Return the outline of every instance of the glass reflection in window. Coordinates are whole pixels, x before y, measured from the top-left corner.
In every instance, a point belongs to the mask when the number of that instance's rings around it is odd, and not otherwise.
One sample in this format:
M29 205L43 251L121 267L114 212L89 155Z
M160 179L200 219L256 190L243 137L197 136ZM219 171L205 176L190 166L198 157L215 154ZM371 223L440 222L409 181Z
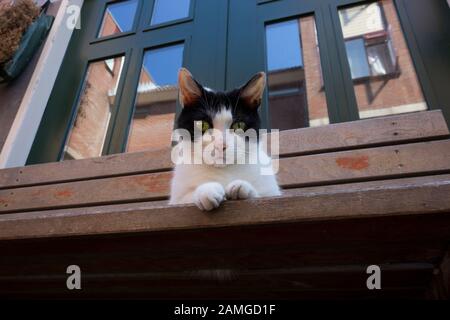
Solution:
M128 0L130 1L125 1L108 4L106 9L104 15L101 28L98 37L103 37L130 31L133 29L136 13L138 5L138 0Z
M111 111L114 104L118 85L124 62L124 56L91 63L90 62L83 86L83 91L78 102L77 111L67 142L64 149L63 160L80 159L96 157L101 156L111 116Z
M401 28L393 0L384 0L376 2L339 9L339 16L345 43L352 78L354 82L354 88L358 106L360 118L366 118L408 112L426 110L427 108L417 76Z
M176 20L188 17L190 8L190 0L155 0L151 21L151 25L155 25Z
M362 39L353 39L355 40L350 40L345 43L352 76L353 79L358 78L366 77L370 76L370 71L369 64L367 58L366 50L364 42Z
M171 138L175 117L177 99L178 95L177 80L177 74L182 65L184 45L180 44L150 50L145 53L138 88L134 114L131 125L127 148L127 152L132 152L170 147L171 143Z
M272 24L266 26L267 69L268 73L269 104L271 128L283 130L313 126L325 125L329 123L328 113L321 69L318 43L314 16L308 16L300 18Z

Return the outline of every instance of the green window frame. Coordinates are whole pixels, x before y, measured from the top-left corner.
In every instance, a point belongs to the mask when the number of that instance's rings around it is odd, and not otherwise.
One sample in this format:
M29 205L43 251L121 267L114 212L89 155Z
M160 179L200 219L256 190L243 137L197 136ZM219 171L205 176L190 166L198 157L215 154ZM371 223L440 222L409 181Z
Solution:
M155 0L148 1L140 0L133 27L130 31L99 38L98 36L106 6L119 1L85 0L81 14L82 28L74 32L28 159L28 164L59 161L73 121L85 74L90 62L101 60L121 55L125 55L125 63L119 84L110 126L107 133L103 155L114 154L124 152L133 113L141 66L145 50L184 42L183 66L189 68L201 83L219 90L229 90L244 83L253 74L266 68L265 36L264 31L267 24L314 14L319 44L323 86L325 91L330 123L354 121L359 119L356 99L342 31L338 13L339 9L348 6L373 2L364 0L219 0L212 1L191 0L188 17L155 25L150 24ZM417 40L423 31L410 21L411 10L405 0L394 0L397 12L422 90L429 109L443 109L446 119L450 118L450 97L441 98L440 93L447 91L442 84L437 84L430 79L430 52L422 55L421 44ZM264 127L269 127L268 96L267 92L260 111ZM441 25L445 25L445 13L435 19L441 19ZM436 47L437 50L450 50L443 47Z

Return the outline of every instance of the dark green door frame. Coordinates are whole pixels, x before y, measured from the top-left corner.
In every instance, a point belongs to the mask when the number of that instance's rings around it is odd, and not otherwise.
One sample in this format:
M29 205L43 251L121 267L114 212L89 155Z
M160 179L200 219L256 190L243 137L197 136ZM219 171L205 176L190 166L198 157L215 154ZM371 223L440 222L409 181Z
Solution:
M139 16L132 32L96 40L104 9L108 1L86 0L82 10L82 30L75 30L28 160L28 164L56 161L60 159L70 127L75 115L78 98L82 90L83 79L89 63L124 54L126 59L119 85L118 92L103 154L123 153L126 142L134 105L144 50L174 43L185 42L183 65L189 68L201 83L220 90L231 89L245 82L252 74L265 69L265 39L264 28L267 23L313 14L316 21L324 85L331 123L358 120L358 110L338 14L338 8L359 3L367 3L373 1L360 0L192 0L191 14L188 18L153 27L148 27L154 1L140 0ZM448 122L450 118L450 92L447 81L436 81L440 79L447 79L450 71L449 11L445 0L431 0L425 9L421 0L394 0L400 20L429 109L443 109ZM270 124L266 98L260 112L265 126ZM438 34L431 47L426 38L431 25ZM435 20L417 23L421 11L425 10Z
M83 91L83 82L89 63L123 55L125 56L125 63L120 80L103 151L103 155L123 152L127 141L130 122L133 114L135 98L145 50L182 42L184 46L183 66L188 67L203 84L223 90L225 82L226 31L228 0L207 1L203 0L191 0L190 17L154 26L149 25L155 0L140 0L136 20L132 31L97 39L106 5L115 1L86 0L81 11L82 29L75 30L54 87L27 162L29 164L58 161L63 154L64 146L77 111L78 99Z
M265 48L265 25L271 23L308 15L314 15L317 30L324 85L326 94L330 123L358 120L358 111L343 41L339 43L337 29L340 33L339 19L333 20L338 13L332 14L332 8L336 9L337 5L346 5L350 2L356 3L364 1L358 0L350 1L328 0L273 0L245 1L245 6L240 0L230 0L230 12L228 62L229 69L227 73L227 88L232 88L241 83L251 74L266 69L266 50L245 50L241 48ZM266 127L269 123L268 100L267 91L261 114Z
M450 9L446 0L429 0L425 7L423 0L396 0L397 9L403 29L420 81L426 99L430 109L441 109L450 128L450 15Z
M441 109L448 123L450 124L450 97L448 88L450 75L450 11L445 0L431 0L426 2L419 0L393 0L395 5L404 36L409 49L418 79L429 110ZM351 113L351 120L358 119L356 99L354 92L350 69L348 62L338 15L338 8L359 3L367 3L374 2L374 0L323 0L329 3L329 8L336 36L336 46L339 57L338 63L342 66L343 88L349 98L348 102ZM434 43L427 41L431 35L438 38ZM438 65L433 64L433 57L441 60ZM432 83L439 77L448 80ZM440 101L436 98L439 93L445 97ZM429 16L424 20L426 11ZM429 74L434 71L433 77Z
M430 110L441 109L450 127L450 90L448 90L450 75L450 10L446 0L431 0L427 1L415 0L393 0L396 8L400 23L427 105ZM323 0L329 3L329 8L333 21L333 26L336 31L337 47L339 58L338 62L342 67L342 72L344 80L343 87L349 97L350 108L352 112L352 117L358 118L357 109L350 69L346 55L342 32L339 21L338 12L339 7L360 3L367 3L374 2L374 0Z
M339 8L353 5L374 2L374 0L266 0L250 1L230 0L229 44L227 62L229 67L227 74L227 89L232 88L242 83L248 75L261 70L265 68L265 50L245 50L241 48L265 48L264 28L266 24L308 15L314 15L317 30L323 78L328 108L329 117L331 123L354 121L359 119L358 109L350 67L348 63L344 39L338 14ZM394 0L405 36L427 104L430 109L442 109L448 121L450 121L450 90L444 90L443 86L448 87L448 80L434 83L429 75L432 66L431 62L425 63L433 55L439 55L442 60L439 66L434 65L434 75L448 78L450 74L450 11L445 0L431 0L428 5L430 19L425 22L417 23L420 19L419 13L424 4L421 0ZM426 55L417 40L426 37L424 24L430 25L433 21L431 16L438 21L440 33L440 42L428 49ZM262 114L266 124L270 123L267 108L268 100L267 92ZM436 97L436 91L441 92L441 102ZM411 21L411 12L416 14ZM427 47L423 42L422 47ZM422 25L423 29L417 28Z

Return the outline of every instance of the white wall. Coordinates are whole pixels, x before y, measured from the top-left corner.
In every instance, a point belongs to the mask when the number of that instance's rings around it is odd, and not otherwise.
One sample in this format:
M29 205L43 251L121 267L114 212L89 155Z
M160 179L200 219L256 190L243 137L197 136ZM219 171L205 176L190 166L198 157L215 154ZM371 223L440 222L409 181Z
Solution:
M7 138L0 154L0 168L23 166L26 162L37 132L60 67L74 29L68 26L74 21L74 10L81 9L84 0L60 0L62 2L57 15L31 79Z

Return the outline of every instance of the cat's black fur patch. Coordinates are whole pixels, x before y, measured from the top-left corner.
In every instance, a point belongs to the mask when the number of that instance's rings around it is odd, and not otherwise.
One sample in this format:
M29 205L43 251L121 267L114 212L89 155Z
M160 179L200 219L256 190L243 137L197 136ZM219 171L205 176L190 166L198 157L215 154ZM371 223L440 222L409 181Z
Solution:
M212 129L213 127L212 119L210 115L218 113L223 107L231 111L233 119L233 123L238 122L244 122L246 125L246 129L254 129L258 133L260 126L260 119L257 108L247 105L243 99L240 99L240 95L244 87L227 92L217 92L204 89L202 85L196 82L202 92L202 96L193 103L184 107L177 120L176 125L177 129L185 129L190 132L192 140L194 139L194 121L207 121Z

